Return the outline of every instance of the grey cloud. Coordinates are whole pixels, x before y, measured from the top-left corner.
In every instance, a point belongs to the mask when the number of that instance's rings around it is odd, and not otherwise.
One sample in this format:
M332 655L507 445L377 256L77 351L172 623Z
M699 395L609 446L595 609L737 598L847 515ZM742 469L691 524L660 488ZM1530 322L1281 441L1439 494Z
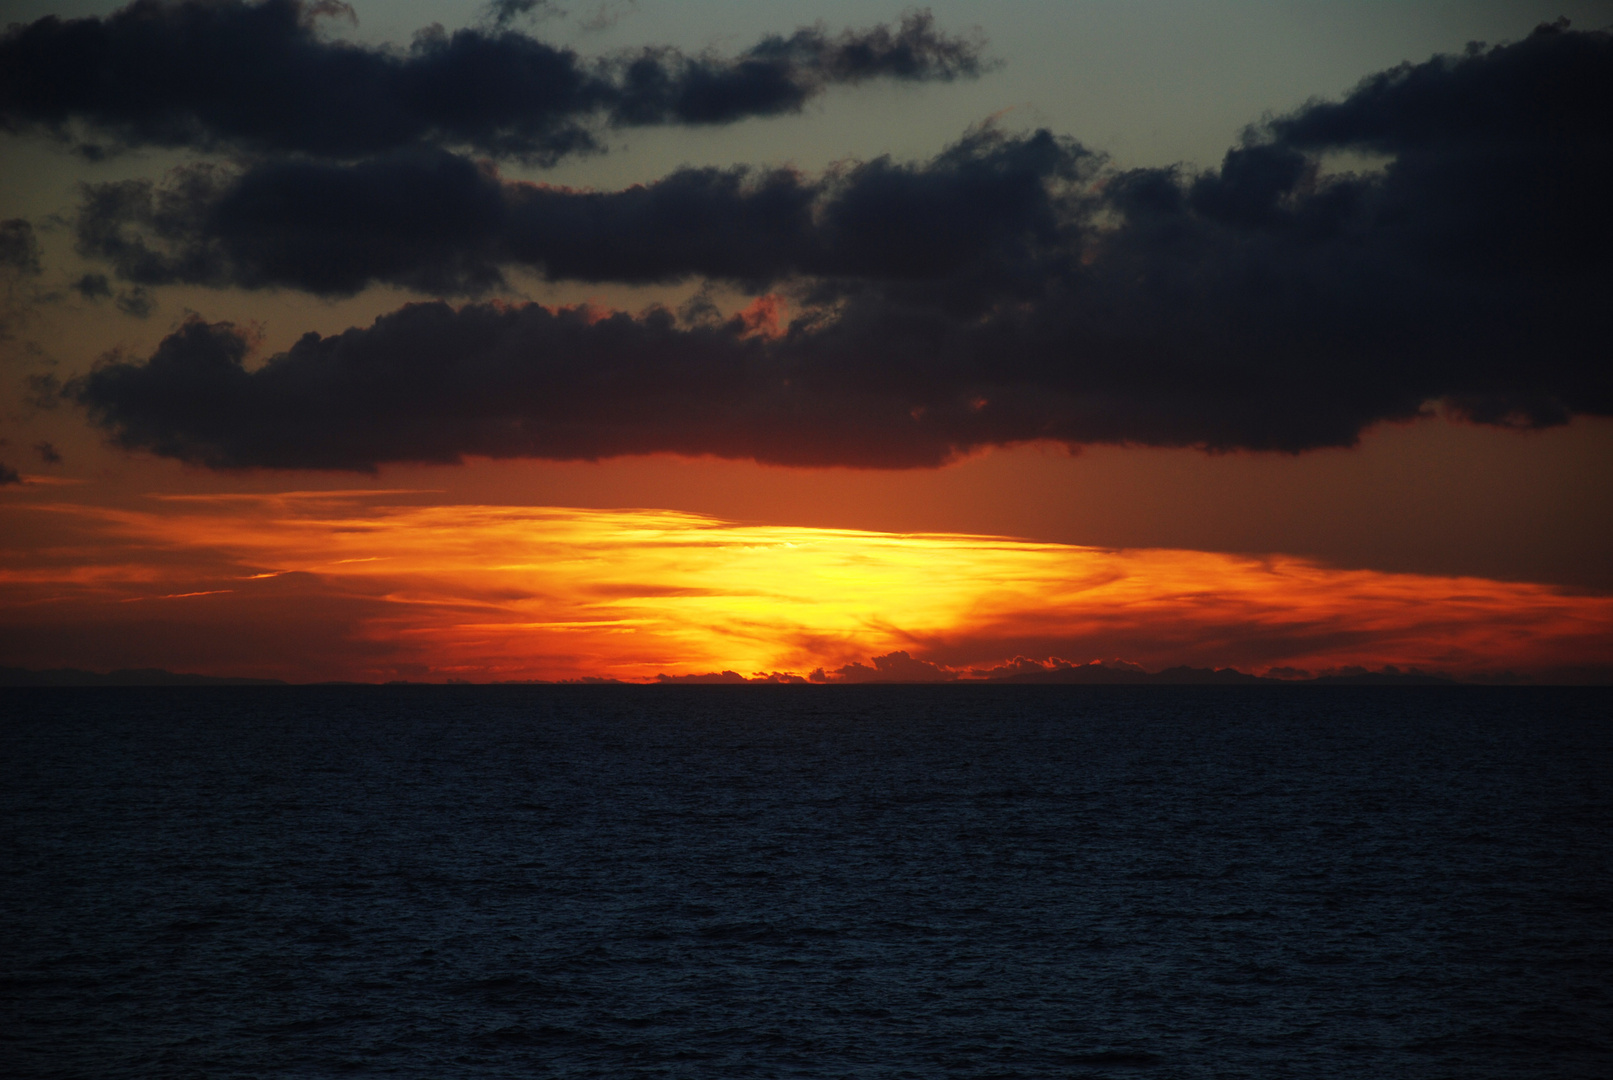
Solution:
M668 282L699 275L762 288L791 277L922 279L982 268L995 273L1012 264L1031 274L1034 250L1056 259L1058 244L1074 240L1094 202L1076 197L1073 184L1094 178L1101 158L1046 132L1012 138L988 130L973 133L928 163L902 164L882 158L812 179L787 170L683 169L650 184L615 192L583 192L502 180L490 166L440 151L394 155L347 166L300 161L265 163L238 176L208 164L180 170L166 182L124 181L87 186L76 224L80 253L109 262L121 277L138 283L298 288L324 295L349 295L375 283L397 284L438 295L474 294L500 287L505 266L526 266L553 280Z
M337 295L378 280L461 294L495 286L504 267L524 264L557 279L642 282L701 277L784 291L800 314L779 338L692 309L682 322L666 311L607 317L528 306L417 304L332 338L313 336L249 372L243 339L226 325L193 322L144 362L111 362L71 390L121 444L216 467L373 468L390 461L455 461L466 455L590 458L665 450L791 464L909 467L934 465L977 447L1033 440L1290 451L1352 444L1374 422L1412 418L1440 399L1478 422L1541 427L1581 414L1612 416L1613 216L1613 37L1546 29L1520 42L1376 75L1341 103L1316 103L1254 129L1215 169L1116 169L1069 139L978 130L927 163L876 160L816 178L757 170L686 170L627 192L583 193L505 182L489 169L443 154L390 157L343 168L294 162L236 174L190 173L161 188L91 188L79 241L131 280L290 285ZM1391 155L1381 170L1325 174L1325 155L1353 148Z
M0 37L0 125L11 131L41 130L69 138L78 124L105 141L82 147L91 157L134 146L221 148L352 158L411 147L449 145L541 163L600 149L601 127L716 123L793 112L830 85L871 79L944 80L977 75L983 68L980 43L944 34L924 12L907 15L897 28L879 27L833 35L815 27L765 39L735 57L689 56L669 48L650 48L629 56L589 59L511 29L501 16L490 27L421 31L407 50L369 47L327 39L315 24L332 6L293 0L139 0L104 18L47 18L13 26ZM522 4L505 4L494 15L515 14Z

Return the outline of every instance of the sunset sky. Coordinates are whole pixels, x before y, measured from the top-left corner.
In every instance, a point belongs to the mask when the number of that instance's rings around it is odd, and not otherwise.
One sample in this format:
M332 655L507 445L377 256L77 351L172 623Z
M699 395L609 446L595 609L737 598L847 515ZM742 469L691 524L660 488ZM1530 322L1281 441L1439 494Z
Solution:
M817 681L976 679L1086 665L1223 668L1291 678L1394 666L1464 678L1610 682L1613 672L1613 14L1605 3L936 3L929 6L755 2L42 3L11 0L0 63L0 668L137 668L308 681L622 679L718 674Z

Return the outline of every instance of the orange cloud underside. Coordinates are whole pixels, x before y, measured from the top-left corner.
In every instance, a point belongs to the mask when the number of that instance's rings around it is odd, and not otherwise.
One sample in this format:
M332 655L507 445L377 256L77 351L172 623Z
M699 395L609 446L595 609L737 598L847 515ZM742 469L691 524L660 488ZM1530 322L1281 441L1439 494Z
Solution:
M901 535L863 531L732 524L683 513L476 506L377 505L374 497L325 492L268 496L167 497L143 511L46 502L12 509L13 520L26 525L0 573L5 663L99 667L148 665L301 679L415 677L501 679L609 676L628 679L719 670L808 673L900 649L964 672L1015 657L1120 658L1155 668L1177 664L1318 670L1395 663L1464 674L1604 665L1613 653L1613 599L1534 584L1333 569L1302 560L1171 550L1110 550L952 534Z

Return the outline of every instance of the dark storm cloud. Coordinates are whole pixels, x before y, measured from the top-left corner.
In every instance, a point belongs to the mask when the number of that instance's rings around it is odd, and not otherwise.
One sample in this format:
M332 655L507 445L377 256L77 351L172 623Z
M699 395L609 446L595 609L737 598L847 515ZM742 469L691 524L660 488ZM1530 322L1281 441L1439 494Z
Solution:
M1351 444L1371 423L1413 417L1439 399L1480 422L1547 426L1577 414L1611 415L1613 183L1613 38L1548 29L1512 45L1399 69L1368 80L1341 104L1316 103L1253 131L1214 171L1112 169L1070 140L979 131L927 164L873 162L810 181L787 173L685 171L632 191L593 195L512 184L449 156L388 159L346 169L274 166L238 177L188 175L161 189L92 188L80 239L138 281L142 258L197 280L291 284L338 293L375 279L470 291L516 262L579 280L660 281L693 274L785 289L801 314L779 337L756 334L756 320L676 319L666 311L608 317L536 307L416 305L331 339L313 335L253 371L244 366L246 342L228 326L191 323L144 362L109 362L71 390L121 444L218 467L370 468L388 461L453 461L464 455L588 458L661 450L788 463L899 467L933 465L974 447L1030 440L1287 450ZM173 221L160 252L96 205L138 204L148 234ZM1327 171L1350 152L1389 155L1379 169ZM353 234L321 211L352 206Z
M503 285L502 267L522 264L555 279L649 284L699 276L763 287L789 277L931 279L968 270L1030 264L1030 248L1053 252L1082 217L1069 185L1092 176L1099 160L1073 143L1042 133L1021 139L978 131L927 164L902 166L883 158L812 180L787 170L683 169L651 184L605 194L502 181L491 168L442 151L406 153L346 166L300 161L263 164L239 176L206 164L177 171L163 186L136 180L89 185L76 222L80 253L109 262L122 278L140 283L294 287L325 295L349 295L373 283L397 284L435 294L473 294Z
M456 311L443 303L408 305L367 327L325 339L311 334L258 370L245 369L246 340L229 325L192 322L166 338L146 364L112 363L92 372L69 389L124 444L215 467L368 468L383 460L455 461L465 454L583 459L664 450L809 464L850 459L890 465L931 464L940 452L893 422L918 423L878 388L836 385L855 371L831 372L817 357L787 358L735 321L683 328L665 311L600 318L586 309L553 311L539 306L471 305Z
M976 75L983 68L979 44L939 32L927 13L910 14L897 26L832 34L814 27L769 37L736 57L688 56L670 48L649 48L632 55L592 60L498 24L448 33L436 26L420 33L407 51L330 41L318 32L316 19L346 5L310 4L297 0L183 0L174 3L140 0L104 18L61 19L53 16L10 28L0 39L0 124L10 130L45 130L67 138L79 123L113 148L144 146L242 149L349 158L439 143L543 163L597 148L600 125L715 124L792 112L833 84L874 79L943 80ZM84 144L93 156L106 147Z

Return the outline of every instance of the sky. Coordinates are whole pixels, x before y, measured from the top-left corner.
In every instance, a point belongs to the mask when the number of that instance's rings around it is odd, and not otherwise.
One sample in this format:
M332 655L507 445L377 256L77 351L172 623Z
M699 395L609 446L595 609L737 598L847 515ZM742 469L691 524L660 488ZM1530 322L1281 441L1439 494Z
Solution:
M168 670L306 681L627 679L705 675L819 681L979 679L1104 663L1120 670L1225 667L1283 678L1396 667L1482 680L1604 682L1613 677L1613 258L1613 7L1605 3L944 3L922 8L839 3L52 3L4 3L0 60L0 667Z

